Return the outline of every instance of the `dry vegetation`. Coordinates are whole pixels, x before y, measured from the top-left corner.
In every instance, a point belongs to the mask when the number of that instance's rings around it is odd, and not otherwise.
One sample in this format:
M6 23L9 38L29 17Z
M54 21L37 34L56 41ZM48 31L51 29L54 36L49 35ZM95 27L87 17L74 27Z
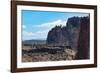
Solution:
M71 49L65 48L67 49L62 49L58 50L54 48L55 49L50 49L46 51L45 52L40 50L41 49L37 50L39 49L32 49L32 47L25 47L24 45L22 52L22 62L33 62L46 61L55 61L68 60L73 60L75 57L76 53L77 52ZM29 48L30 48L30 49L29 50ZM42 49L43 49L43 48L42 47Z

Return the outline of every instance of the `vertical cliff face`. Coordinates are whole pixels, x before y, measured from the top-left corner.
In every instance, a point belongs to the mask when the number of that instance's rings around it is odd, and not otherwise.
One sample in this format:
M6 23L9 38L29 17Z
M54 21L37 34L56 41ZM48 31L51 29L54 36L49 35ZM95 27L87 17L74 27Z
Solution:
M80 22L81 18L79 17L71 17L73 18L69 18L66 25L67 32L69 33L68 36L69 46L70 44L72 48L77 49L78 43L77 45L79 35L80 27Z
M89 45L90 37L89 39L90 35L90 27L89 29L90 25L90 23L89 19L90 21L89 17L85 17L81 18L80 24L81 23L80 27L80 31L78 43L78 48L77 59L89 59L90 50L89 49Z

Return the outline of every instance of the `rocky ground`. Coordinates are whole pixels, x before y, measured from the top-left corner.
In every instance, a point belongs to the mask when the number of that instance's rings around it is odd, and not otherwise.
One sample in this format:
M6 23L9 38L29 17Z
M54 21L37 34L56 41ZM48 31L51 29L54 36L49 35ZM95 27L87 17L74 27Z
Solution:
M65 49L64 51L60 51L55 53L43 52L33 52L35 53L28 51L30 50L24 50L22 56L22 62L34 62L47 61L55 61L68 60L73 60L74 59L76 55L76 51L75 51L71 49ZM52 49L52 51L53 51L53 50Z

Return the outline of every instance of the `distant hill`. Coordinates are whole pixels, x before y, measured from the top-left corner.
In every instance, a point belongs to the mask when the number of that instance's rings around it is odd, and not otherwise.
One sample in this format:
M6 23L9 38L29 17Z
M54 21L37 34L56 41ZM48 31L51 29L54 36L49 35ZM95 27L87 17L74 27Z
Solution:
M34 44L46 44L46 40L25 40L21 43L26 44L31 44L29 45Z

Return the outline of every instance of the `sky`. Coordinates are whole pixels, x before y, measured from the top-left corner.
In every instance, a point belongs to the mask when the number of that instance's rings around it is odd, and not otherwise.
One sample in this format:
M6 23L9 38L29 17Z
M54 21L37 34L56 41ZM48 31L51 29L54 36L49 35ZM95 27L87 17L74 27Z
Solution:
M70 18L76 16L80 17L87 16L88 16L88 13L83 13L69 12L60 12L46 11L42 11L28 10L22 10L21 15L21 19L22 23L21 21L22 25L22 40L46 40L47 36L47 35L49 31L50 30L57 25L60 25L65 26L67 22L68 18Z

